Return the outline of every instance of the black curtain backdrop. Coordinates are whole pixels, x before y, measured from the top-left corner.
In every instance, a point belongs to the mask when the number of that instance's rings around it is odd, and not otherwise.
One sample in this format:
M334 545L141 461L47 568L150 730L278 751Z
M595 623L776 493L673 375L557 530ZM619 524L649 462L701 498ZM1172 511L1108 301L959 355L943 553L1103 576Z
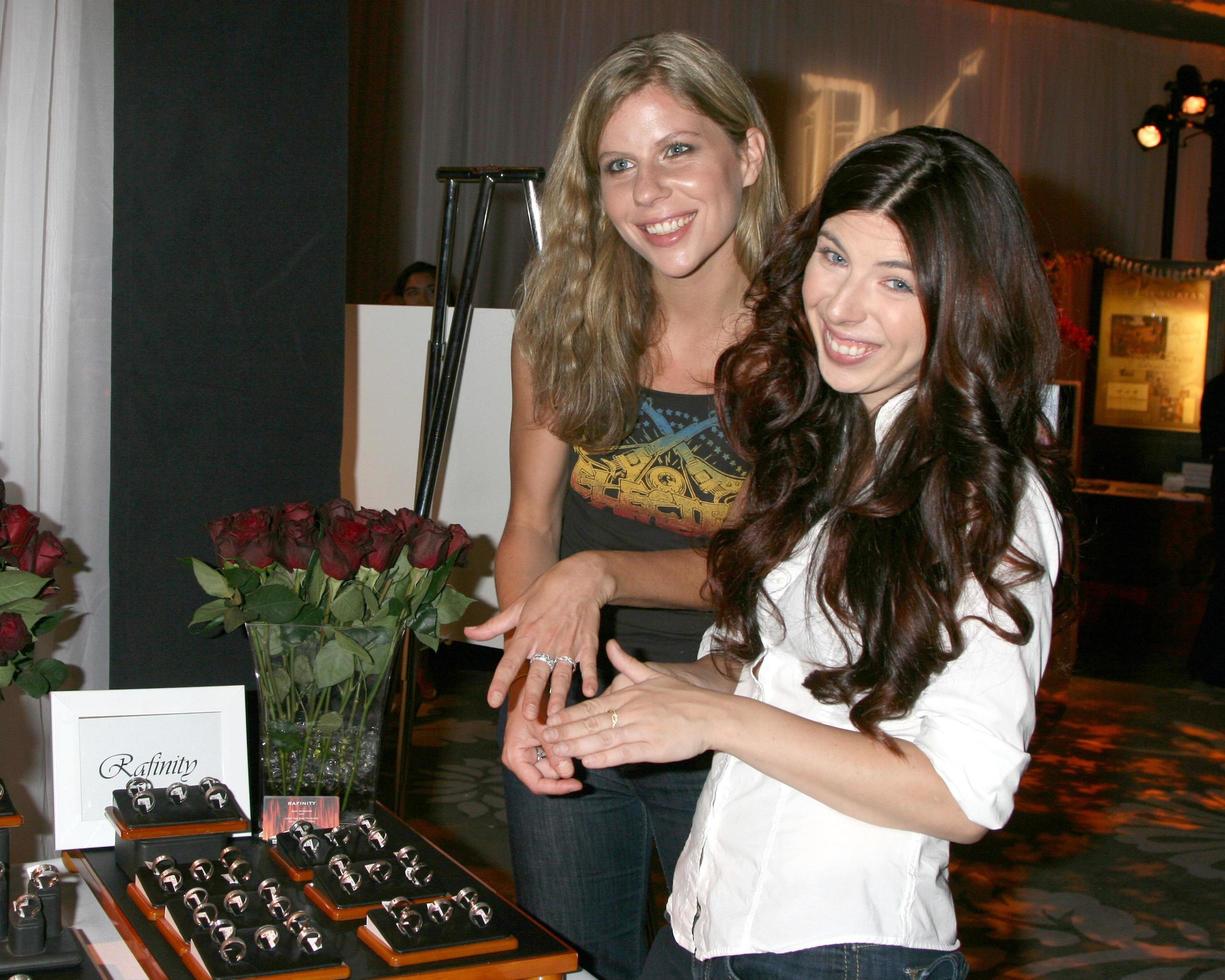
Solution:
M212 557L206 521L232 511L289 500L325 501L338 493L343 390L348 59L347 5L343 0L211 2L118 0L115 17L115 124L111 528L111 684L117 688L254 682L244 637L205 640L186 633L192 610L207 598L177 557Z

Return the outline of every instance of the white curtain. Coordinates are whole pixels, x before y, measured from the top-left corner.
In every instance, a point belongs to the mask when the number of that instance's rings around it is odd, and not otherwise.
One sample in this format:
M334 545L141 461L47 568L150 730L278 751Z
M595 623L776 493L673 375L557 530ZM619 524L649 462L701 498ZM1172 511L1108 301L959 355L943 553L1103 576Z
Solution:
M73 667L73 687L106 688L109 668L108 564L111 256L113 123L113 0L0 0L0 475L7 484L9 502L26 506L66 543L72 565L63 579L78 617L74 626L58 630L47 650ZM26 826L14 841L14 860L51 850L46 834L50 812L49 711L45 699L35 702L13 688L0 706L0 771L26 817Z

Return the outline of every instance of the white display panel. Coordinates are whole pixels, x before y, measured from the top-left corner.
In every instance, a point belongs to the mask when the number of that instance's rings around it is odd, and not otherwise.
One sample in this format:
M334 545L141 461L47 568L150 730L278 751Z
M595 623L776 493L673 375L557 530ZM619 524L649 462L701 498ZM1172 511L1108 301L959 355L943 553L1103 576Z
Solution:
M359 305L347 307L344 434L341 468L342 494L360 506L392 509L414 505L431 308ZM477 309L474 315L450 439L437 482L433 517L444 522L462 524L474 540L467 567L456 571L451 584L477 599L460 624L447 628L447 634L460 639L459 627L484 620L496 607L491 564L505 519L509 495L508 445L511 401L510 362L513 310Z
M177 781L196 783L204 776L219 778L229 787L241 811L250 818L250 804L244 688L238 686L51 692L54 805L54 845L57 850L111 845L116 831L104 814L115 790L122 790L129 779L141 775L160 788Z

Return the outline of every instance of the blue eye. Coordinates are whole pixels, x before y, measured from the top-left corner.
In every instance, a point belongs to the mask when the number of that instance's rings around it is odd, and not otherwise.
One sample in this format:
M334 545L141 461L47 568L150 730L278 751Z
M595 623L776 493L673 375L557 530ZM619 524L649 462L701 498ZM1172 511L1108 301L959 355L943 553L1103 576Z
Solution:
M904 280L897 278L893 278L886 280L887 287L892 290L902 292L913 293L912 287Z
M679 142L670 145L666 148L664 156L669 157L678 156L690 152L693 148L690 144Z
M633 163L623 158L619 158L610 161L604 166L607 173L621 173L631 168Z
M832 265L841 266L846 264L845 258L839 253L832 248L827 246L816 249L826 262Z

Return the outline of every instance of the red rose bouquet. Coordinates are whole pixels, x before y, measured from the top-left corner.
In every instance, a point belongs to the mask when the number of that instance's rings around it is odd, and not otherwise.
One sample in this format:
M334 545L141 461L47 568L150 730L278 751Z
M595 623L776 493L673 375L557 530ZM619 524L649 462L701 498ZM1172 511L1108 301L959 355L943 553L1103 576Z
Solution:
M376 781L381 715L390 668L403 633L408 628L428 647L438 649L440 627L459 618L471 600L446 584L450 573L471 542L460 525L442 526L402 508L395 512L356 508L340 498L317 508L301 502L248 510L215 520L208 526L219 560L219 568L193 558L189 560L199 584L213 599L198 608L188 628L201 635L216 635L245 625L251 644L260 696L262 773L266 795L338 795L345 813L370 810Z
M257 508L216 519L208 526L221 566L217 569L195 558L189 560L199 584L213 599L198 608L188 628L197 634L216 635L249 623L388 626L399 632L408 627L432 650L439 646L438 628L459 618L472 600L445 584L450 573L471 542L461 525L442 526L403 507L395 512L355 508L348 500L338 499L316 508L305 502Z
M15 684L32 697L39 697L60 686L67 677L67 666L50 657L35 658L35 639L50 631L69 613L68 609L49 610L49 600L59 591L54 580L54 569L64 561L65 548L52 532L39 530L39 517L20 505L5 505L4 483L0 481L0 700L3 700L3 689Z

